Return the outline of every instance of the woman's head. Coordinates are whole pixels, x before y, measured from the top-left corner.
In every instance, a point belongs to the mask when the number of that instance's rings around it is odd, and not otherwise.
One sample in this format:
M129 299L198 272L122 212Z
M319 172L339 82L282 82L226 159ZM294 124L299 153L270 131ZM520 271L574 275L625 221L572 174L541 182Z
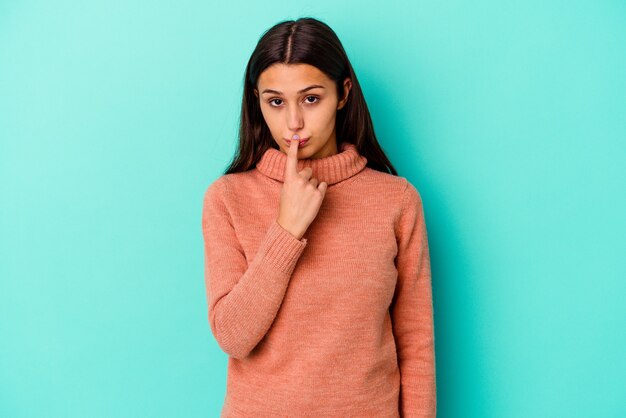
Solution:
M388 160L377 141L368 108L356 76L338 37L328 25L314 18L302 18L278 23L263 34L251 56L246 68L241 112L238 153L226 173L241 172L252 168L268 148L272 147L287 152L290 141L295 133L302 139L309 138L308 142L298 150L298 158L319 158L336 153L341 142L352 142L368 160L369 167L396 175L396 171Z
M289 142L294 135L298 135L301 145L298 151L298 158L320 158L337 153L336 122L336 115L345 105L349 96L351 82L349 78L345 79L340 97L336 90L336 82L316 67L305 63L289 64L275 63L262 72L253 93L260 98L259 104L265 122L275 143L283 152L288 153Z

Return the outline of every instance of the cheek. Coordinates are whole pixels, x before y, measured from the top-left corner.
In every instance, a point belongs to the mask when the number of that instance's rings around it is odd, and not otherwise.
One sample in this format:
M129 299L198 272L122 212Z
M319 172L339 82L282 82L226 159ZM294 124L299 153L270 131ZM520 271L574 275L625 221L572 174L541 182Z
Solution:
M277 128L277 118L274 111L272 113L271 109L267 109L263 106L261 106L261 111L264 119L270 130L273 130Z
M324 127L330 124L333 124L335 115L335 108L331 103L330 105L320 106L316 111L312 113L312 119L317 126Z

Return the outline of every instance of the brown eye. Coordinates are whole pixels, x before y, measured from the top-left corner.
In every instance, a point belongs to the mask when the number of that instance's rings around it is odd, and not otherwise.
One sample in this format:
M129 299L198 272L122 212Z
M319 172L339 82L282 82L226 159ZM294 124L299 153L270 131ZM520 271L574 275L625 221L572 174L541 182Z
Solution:
M312 98L317 100L313 102L310 101L306 102L312 104L317 102L318 100L319 102L319 98L315 96L308 96L307 99Z
M279 107L277 106L272 105L273 102L277 100L280 101L281 101L281 99L275 98L268 101L268 102L271 106L275 107Z

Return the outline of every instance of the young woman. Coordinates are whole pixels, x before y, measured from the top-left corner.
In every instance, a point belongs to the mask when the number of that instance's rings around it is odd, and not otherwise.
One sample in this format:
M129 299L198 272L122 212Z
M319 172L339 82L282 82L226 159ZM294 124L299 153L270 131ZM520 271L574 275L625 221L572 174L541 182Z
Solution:
M398 176L377 141L367 105L353 69L336 34L326 24L310 17L279 23L264 33L246 66L238 153L225 173L209 186L204 196L202 222L205 251L205 278L210 329L221 349L229 355L226 395L221 417L333 416L386 417L434 417L436 413L436 392L433 309L427 232L420 193L406 178Z

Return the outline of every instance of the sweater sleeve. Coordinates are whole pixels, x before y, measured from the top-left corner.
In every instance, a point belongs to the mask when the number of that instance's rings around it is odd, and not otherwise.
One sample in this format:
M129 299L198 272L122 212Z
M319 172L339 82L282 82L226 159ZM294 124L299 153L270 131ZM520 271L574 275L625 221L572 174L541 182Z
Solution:
M205 282L208 305L208 318L211 330L222 350L231 357L238 358L246 357L262 339L272 325L283 299L292 273L299 258L307 243L307 238L298 239L284 228L275 220L269 225L254 257L248 262L233 225L224 197L228 190L228 186L219 179L208 187L204 197L202 216L202 225L205 253Z
M402 203L402 210L396 225L396 234L398 245L398 251L395 262L398 273L397 285L390 309L401 377L400 411L401 417L436 417L436 386L434 321L429 250L425 220L421 197L416 188L407 180Z

